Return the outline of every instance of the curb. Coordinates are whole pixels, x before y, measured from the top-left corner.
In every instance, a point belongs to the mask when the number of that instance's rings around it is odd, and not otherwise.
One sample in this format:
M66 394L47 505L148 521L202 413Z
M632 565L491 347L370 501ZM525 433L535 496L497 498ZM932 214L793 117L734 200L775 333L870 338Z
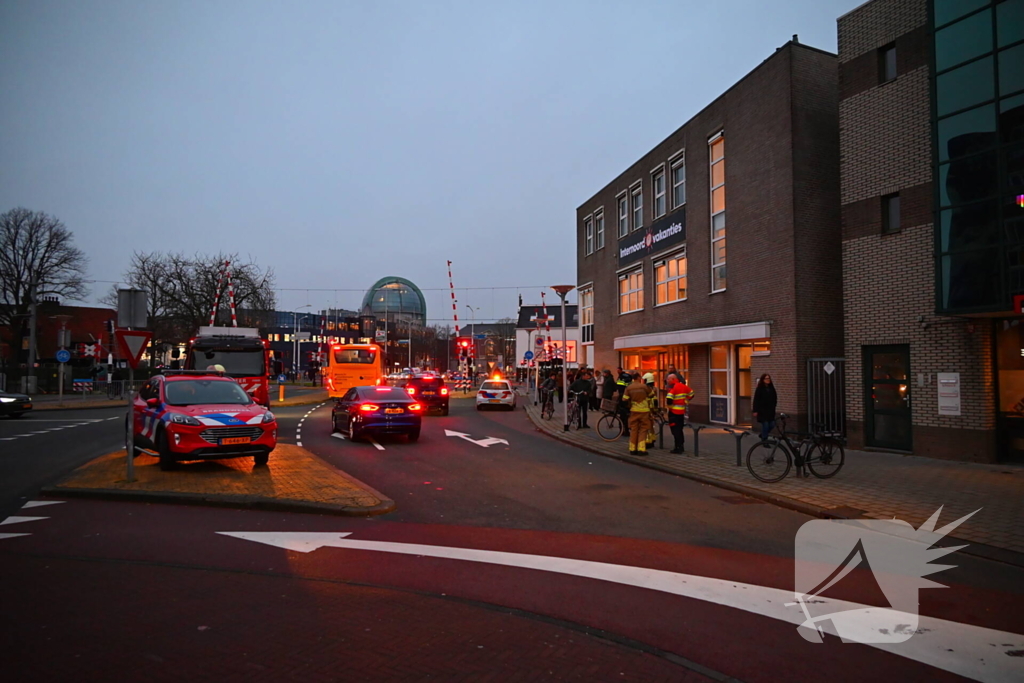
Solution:
M115 408L126 409L128 405L127 401L122 402L113 402L98 404L70 405L66 404L62 406L58 405L42 407L34 402L32 410L27 412L26 415L30 415L39 412L68 411L75 410L108 409Z
M63 477L55 484L42 487L41 493L52 496L153 503L198 505L227 508L337 515L338 516L365 517L382 515L394 511L397 507L395 501L351 475L333 466L307 449L297 447L339 476L377 498L380 502L374 506L357 507L291 499L279 499L243 494L218 494L156 491L152 492L105 488L63 488L62 484L72 479L79 470L107 456L103 454L76 468Z
M585 451L663 473L674 475L750 497L787 509L818 518L847 520L862 519L872 519L864 515L864 511L849 507L827 508L802 502L789 497L771 493L696 473L681 471L652 462L647 462L631 457L609 454L594 447L561 438L557 432L548 431L535 421L529 412L525 411L528 419L538 431L552 438ZM944 540L950 545L968 545L961 552L965 554L1024 568L1024 553L1014 551L973 541L947 536Z

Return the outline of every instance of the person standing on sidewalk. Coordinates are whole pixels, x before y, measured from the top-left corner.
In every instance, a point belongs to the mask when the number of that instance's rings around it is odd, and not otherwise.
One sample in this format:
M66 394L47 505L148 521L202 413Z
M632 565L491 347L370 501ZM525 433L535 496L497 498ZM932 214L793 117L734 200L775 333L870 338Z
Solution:
M619 404L618 408L619 412L619 416L624 426L626 436L628 437L630 433L629 426L630 411L628 401L626 397L626 392L632 381L632 374L624 371L622 367L617 367L616 389L618 393Z
M630 455L646 455L647 439L651 427L650 400L654 392L642 382L642 377L638 373L633 375L633 381L626 389L624 403L628 403L629 411Z
M588 372L578 374L577 379L568 387L571 395L574 391L577 395L577 402L579 407L580 421L580 429L589 428L588 421L588 409L590 401L590 396L591 386Z
M754 419L761 423L761 441L766 442L771 432L775 427L777 400L777 393L770 375L766 372L760 378L756 387L752 401L752 415Z
M673 436L674 446L670 453L675 454L682 454L685 450L685 436L684 431L685 417L689 401L693 399L694 393L689 386L682 382L677 374L670 374L669 379L669 387L666 397L668 408L670 429Z
M588 379L591 385L590 398L588 409L594 411L599 410L600 394L601 385L600 382L600 376L595 369L593 372L588 370Z

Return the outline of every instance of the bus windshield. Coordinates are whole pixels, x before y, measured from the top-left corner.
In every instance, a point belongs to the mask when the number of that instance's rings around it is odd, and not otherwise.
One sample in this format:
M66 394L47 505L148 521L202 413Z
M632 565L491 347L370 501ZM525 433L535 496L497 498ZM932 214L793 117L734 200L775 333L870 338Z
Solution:
M368 349L350 349L333 350L334 362L340 364L370 364L375 363L376 351Z
M233 376L259 376L264 374L264 351L260 349L242 350L193 349L194 359L193 368L201 370L206 370L215 365L221 365L227 374Z

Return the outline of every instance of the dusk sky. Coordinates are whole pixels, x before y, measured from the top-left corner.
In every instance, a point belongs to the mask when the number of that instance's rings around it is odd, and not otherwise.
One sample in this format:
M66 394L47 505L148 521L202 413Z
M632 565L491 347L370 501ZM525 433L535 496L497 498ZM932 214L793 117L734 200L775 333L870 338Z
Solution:
M462 321L478 306L477 321L516 315L517 297L539 304L541 287L575 281L575 208L798 33L802 43L835 52L837 17L859 5L860 0L618 2L359 2L95 2L4 0L0 10L0 213L18 205L62 218L88 256L94 301L121 277L133 251L236 252L276 271L278 308L358 306L367 287L386 274L407 277L426 291L429 318L441 323L451 318L446 261L452 259Z

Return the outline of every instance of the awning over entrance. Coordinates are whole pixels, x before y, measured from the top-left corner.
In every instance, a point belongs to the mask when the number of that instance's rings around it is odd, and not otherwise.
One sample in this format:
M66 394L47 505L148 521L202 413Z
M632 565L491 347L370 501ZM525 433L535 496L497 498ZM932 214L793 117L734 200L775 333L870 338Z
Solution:
M735 325L721 326L619 337L614 340L615 350L658 346L703 344L723 342L770 339L770 322L764 321Z

